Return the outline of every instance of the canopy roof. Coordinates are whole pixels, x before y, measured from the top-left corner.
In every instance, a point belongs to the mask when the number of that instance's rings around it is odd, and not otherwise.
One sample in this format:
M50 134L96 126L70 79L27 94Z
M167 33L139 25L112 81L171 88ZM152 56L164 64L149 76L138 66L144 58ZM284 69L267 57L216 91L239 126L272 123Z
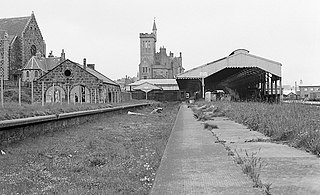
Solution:
M134 88L132 89L135 89L135 87L140 85L144 83L148 83L156 86L162 89L162 90L169 91L175 91L179 90L179 87L177 82L176 79L144 79L137 81L128 85Z
M196 79L204 77L205 78L222 70L228 68L247 68L260 69L270 73L279 77L281 77L281 63L277 62L257 56L249 54L249 51L244 49L239 49L234 51L228 56L192 69L178 75L177 74L177 79ZM242 75L244 74L246 73L242 73Z
M133 88L135 90L149 91L154 90L161 90L161 88L156 86L156 85L151 84L151 83L146 82Z

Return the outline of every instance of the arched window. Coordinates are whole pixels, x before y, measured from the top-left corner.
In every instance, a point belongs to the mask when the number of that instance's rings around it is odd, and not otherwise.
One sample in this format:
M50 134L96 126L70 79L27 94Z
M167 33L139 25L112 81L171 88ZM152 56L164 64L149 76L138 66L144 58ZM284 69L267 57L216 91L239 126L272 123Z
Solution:
M34 56L36 55L37 50L35 45L32 45L30 51L31 51L31 55Z
M26 77L29 78L29 71L26 72Z
M39 77L38 76L38 71L36 69L35 74L35 78Z

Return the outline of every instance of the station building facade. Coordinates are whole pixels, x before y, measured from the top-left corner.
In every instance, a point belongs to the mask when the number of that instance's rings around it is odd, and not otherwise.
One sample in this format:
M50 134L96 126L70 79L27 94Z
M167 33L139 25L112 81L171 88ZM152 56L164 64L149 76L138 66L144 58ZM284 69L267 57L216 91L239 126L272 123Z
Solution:
M57 103L61 103L65 102L72 103L117 103L121 101L120 85L113 81L96 70L93 64L87 65L85 58L82 65L71 61L68 59L62 62L33 82L34 88L34 102Z

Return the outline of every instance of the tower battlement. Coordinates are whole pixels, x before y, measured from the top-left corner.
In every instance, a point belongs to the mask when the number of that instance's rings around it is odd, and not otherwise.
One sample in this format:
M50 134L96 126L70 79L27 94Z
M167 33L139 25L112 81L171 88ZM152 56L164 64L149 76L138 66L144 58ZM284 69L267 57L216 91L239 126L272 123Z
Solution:
M152 38L156 39L156 35L152 33L140 33L140 38Z

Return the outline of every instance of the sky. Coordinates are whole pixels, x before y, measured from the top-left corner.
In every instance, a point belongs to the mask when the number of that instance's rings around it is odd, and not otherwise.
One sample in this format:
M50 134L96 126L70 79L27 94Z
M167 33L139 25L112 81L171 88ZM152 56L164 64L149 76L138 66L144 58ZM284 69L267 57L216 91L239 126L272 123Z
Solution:
M159 1L151 0L92 0L88 1L76 0L11 0L0 3L0 18L30 16L33 10L47 47L47 55L51 50L55 56L60 56L61 50L65 49L66 57L72 61L82 63L84 57L88 63L94 63L97 70L114 80L128 76L132 77L137 75L140 58L139 33L151 33L154 17L157 27L157 52L161 46L167 47L167 52L172 51L176 57L182 52L183 67L187 70L221 58L227 56L233 51L240 48L249 50L252 54L282 63L282 72L283 84L294 85L295 81L310 85L320 85L320 0L195 0L163 0Z

